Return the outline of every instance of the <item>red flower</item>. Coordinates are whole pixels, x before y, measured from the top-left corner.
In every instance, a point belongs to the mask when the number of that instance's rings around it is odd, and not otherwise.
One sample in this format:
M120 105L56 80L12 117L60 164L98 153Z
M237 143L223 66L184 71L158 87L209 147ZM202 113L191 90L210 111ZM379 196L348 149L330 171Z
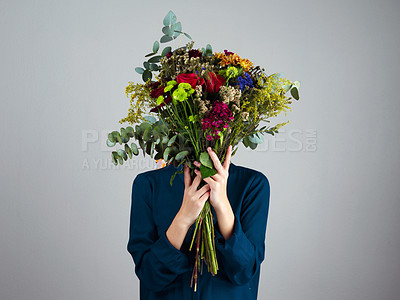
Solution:
M199 76L194 73L189 73L185 74L181 74L177 75L177 80L176 80L178 84L181 83L189 83L194 90L196 87L196 85L203 85L204 83L204 79L199 77Z
M164 87L162 86L160 87L155 89L150 92L150 96L154 98L158 98L160 95L164 95Z
M195 49L191 49L190 51L189 49L188 55L189 53L189 58L194 57L194 58L201 57L202 57L202 53L199 50Z
M225 78L219 75L212 72L209 72L210 80L206 79L206 89L208 93L214 93L218 92L221 86L225 84L226 81Z

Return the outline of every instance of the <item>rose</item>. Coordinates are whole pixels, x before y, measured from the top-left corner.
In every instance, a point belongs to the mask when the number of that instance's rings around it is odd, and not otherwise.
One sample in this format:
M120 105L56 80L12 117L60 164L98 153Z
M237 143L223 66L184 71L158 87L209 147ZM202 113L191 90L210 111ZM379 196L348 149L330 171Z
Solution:
M181 83L189 83L194 90L196 87L196 85L203 85L204 83L204 79L199 77L197 74L193 73L188 73L184 74L181 74L177 75L177 80L176 80L178 84Z
M206 79L206 89L208 93L214 93L218 92L221 86L225 84L226 81L225 78L219 75L212 72L207 73L209 74L210 79Z
M164 87L162 86L160 87L155 89L150 92L150 96L154 98L158 98L159 96L164 95Z

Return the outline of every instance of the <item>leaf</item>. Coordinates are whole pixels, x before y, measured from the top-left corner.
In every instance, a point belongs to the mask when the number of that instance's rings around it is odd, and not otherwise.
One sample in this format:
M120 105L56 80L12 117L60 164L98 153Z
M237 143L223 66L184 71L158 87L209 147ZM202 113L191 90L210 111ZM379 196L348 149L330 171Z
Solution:
M127 155L126 152L122 149L119 149L117 152L119 156L123 158L126 162L127 159Z
M150 115L146 116L145 115L144 119L151 124L153 124L157 121L155 117Z
M127 126L129 127L126 127L127 135L130 137L134 137L134 131L132 127L131 126Z
M149 70L150 68L150 63L147 61L143 63L143 64L145 68L145 69Z
M258 132L254 134L250 136L249 135L249 140L251 143L260 144L264 142L263 135L262 137L261 133Z
M204 165L209 168L214 168L213 163L208 153L208 152L203 151L200 155L200 161L202 165Z
M183 159L189 152L190 151L184 150L186 151L182 151L178 153L175 157L175 159L179 161Z
M170 51L171 53L172 48L169 46L167 47L165 47L162 52L161 55L162 57L166 56Z
M139 154L138 148L136 144L134 143L131 144L132 153L136 156Z
M174 143L177 137L177 135L174 136L169 140L167 145L170 146Z
M153 44L153 52L156 53L157 53L159 49L159 45L160 46L158 41L155 41Z
M167 35L165 35L161 37L160 41L161 43L165 43L173 40L173 38Z
M214 168L209 168L205 166L202 164L201 163L200 170L202 179L212 176L218 173Z
M177 18L174 13L173 13L171 9L164 18L163 20L163 24L166 26L169 26L175 24L177 20Z
M152 130L151 126L149 127L144 131L143 138L145 141L149 141L151 138Z
M106 143L108 147L112 147L115 146L116 142L111 142L108 138L106 142Z
M146 55L145 56L145 57L149 57L155 55L157 53L150 53Z
M248 147L250 142L249 143L249 138L250 137L246 136L242 139L242 142L246 148Z
M161 56L159 55L157 56L155 56L149 59L148 62L151 63L156 63L160 62Z
M115 144L116 140L116 139L114 135L112 134L114 133L109 133L108 135L108 139L110 142L114 142Z
M144 69L140 67L136 67L135 70L137 73L142 74L143 74L144 70Z
M168 161L168 157L171 150L171 148L169 147L165 149L163 156L164 161Z
M147 82L150 78L150 80L152 79L152 75L151 71L147 70L146 69L142 75L142 78L144 82Z
M294 99L299 100L299 98L298 89L295 87L294 87L289 91L291 91L291 95L292 95Z
M153 71L157 71L158 69L158 65L153 63L152 62L149 66L150 70Z
M164 26L162 29L162 31L165 35L170 36L172 36L173 32L173 30L172 26Z
M258 144L257 143L253 143L250 141L249 140L249 145L252 150L254 150L257 146Z
M115 166L118 165L117 156L118 158L118 153L115 151L113 151L112 154L112 162Z
M125 144L125 151L128 155L131 160L132 157L132 151L130 147L129 148L128 144Z
M168 136L164 136L162 140L163 145L164 144L168 142Z
M174 31L173 36L174 38L178 37L181 33L182 27L181 22L177 22L179 23L174 24L172 27Z
M191 36L189 34L185 33L184 34L185 36L191 40L192 40Z

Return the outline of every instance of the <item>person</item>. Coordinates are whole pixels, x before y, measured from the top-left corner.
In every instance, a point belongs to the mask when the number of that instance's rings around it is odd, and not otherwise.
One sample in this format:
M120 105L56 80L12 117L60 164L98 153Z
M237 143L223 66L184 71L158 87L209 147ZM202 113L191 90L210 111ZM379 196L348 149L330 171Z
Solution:
M135 266L135 272L140 282L140 300L219 299L241 300L246 299L252 300L257 298L261 264L265 257L265 241L269 208L270 188L269 181L265 175L259 171L236 165L230 161L233 146L229 146L223 166L212 148L207 149L218 173L213 176L202 179L207 183L198 190L201 179L200 171L196 170L196 177L191 180L189 167L185 164L183 174L177 174L171 187L169 178L178 170L182 170L182 165L178 167L170 165L163 168L144 172L135 177L132 187L132 200L130 220L129 238L127 248L133 259ZM194 265L196 248L189 249L192 239L196 220L205 202L209 198L212 210L215 235L215 245L219 271L214 276L209 272L205 263L198 275L197 289L195 292L190 283ZM200 166L200 162L195 162L196 167Z

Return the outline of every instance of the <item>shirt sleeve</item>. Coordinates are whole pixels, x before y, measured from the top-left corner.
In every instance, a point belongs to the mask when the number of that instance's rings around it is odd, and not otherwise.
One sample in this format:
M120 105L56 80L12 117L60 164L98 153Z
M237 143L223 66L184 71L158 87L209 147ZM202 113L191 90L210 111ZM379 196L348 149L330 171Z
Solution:
M235 215L233 233L226 241L220 232L217 221L214 229L215 233L215 245L217 253L218 263L221 264L229 280L236 285L242 285L250 281L257 272L261 264L264 259L266 230L269 206L270 190L269 182L266 176L261 173L257 173L252 182L244 198L240 215Z
M129 238L127 249L131 255L135 264L135 272L141 283L151 290L158 292L179 285L178 276L190 270L190 264L188 258L184 253L173 246L167 238L166 233L167 230L163 230L159 237L153 217L152 209L150 203L152 192L152 187L147 177L140 173L135 179L132 186L132 199L130 223Z

